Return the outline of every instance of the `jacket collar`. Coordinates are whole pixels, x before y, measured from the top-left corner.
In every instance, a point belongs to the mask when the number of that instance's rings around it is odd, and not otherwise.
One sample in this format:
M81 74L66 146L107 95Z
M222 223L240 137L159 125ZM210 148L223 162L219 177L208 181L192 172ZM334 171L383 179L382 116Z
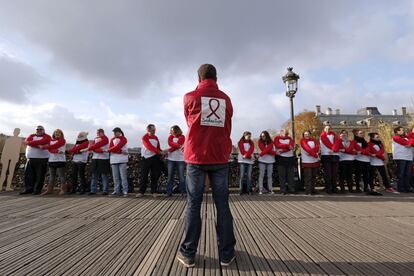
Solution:
M216 81L212 79L208 79L201 81L198 85L196 89L209 88L214 88L218 89L218 86Z

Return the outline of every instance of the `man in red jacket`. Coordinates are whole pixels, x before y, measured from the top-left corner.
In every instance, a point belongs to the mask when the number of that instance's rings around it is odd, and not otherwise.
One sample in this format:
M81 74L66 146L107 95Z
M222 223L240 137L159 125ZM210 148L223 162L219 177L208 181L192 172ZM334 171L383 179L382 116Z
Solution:
M219 255L222 266L229 266L235 259L234 247L236 242L233 227L233 218L229 207L228 172L229 174L228 162L232 149L232 143L230 138L231 130L231 121L233 110L230 98L223 92L218 89L216 71L215 66L208 64L204 64L198 69L199 83L195 91L188 93L184 96L184 111L189 130L186 137L186 143L184 149L184 157L187 164L187 176L186 180L187 192L186 222L184 239L180 246L177 258L185 267L193 267L201 231L201 219L200 214L204 188L205 176L208 175L212 187L214 200L217 211L217 230L219 249Z

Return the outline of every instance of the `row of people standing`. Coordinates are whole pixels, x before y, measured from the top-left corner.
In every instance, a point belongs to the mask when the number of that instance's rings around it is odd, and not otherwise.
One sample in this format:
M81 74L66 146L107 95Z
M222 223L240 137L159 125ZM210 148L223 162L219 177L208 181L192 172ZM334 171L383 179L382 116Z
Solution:
M127 196L129 187L127 174L128 154L128 141L120 127L113 128L113 137L109 140L103 129L98 129L94 140L90 142L87 136L88 132L80 132L73 147L66 149L66 142L63 131L59 129L54 131L52 137L46 134L43 126L38 126L35 133L25 139L27 161L25 171L25 190L20 194L41 194L47 170L49 166L49 180L46 191L42 195L52 194L58 178L61 185L60 195L78 192L83 195L88 190L90 195L97 194L97 182L101 179L103 196L109 194L109 175L112 171L114 186L113 195L122 195ZM183 155L184 137L181 130L178 126L173 126L168 141L169 149L165 151L161 150L158 138L155 134L155 126L151 124L147 128L147 133L142 138L142 166L139 197L145 194L149 173L151 177L151 193L157 194L158 180L161 174L161 158L166 157L168 161L168 174L167 195L171 195L173 189L174 173L177 169L179 180L179 191L183 194L185 193L184 168L185 164ZM89 153L92 153L91 168L92 173L90 187L87 186L85 174L86 165L88 161ZM71 156L72 168L71 180L67 181L65 176L67 156Z
M387 191L393 193L412 191L411 182L411 171L414 148L414 129L407 135L402 127L395 128L392 145L393 149L393 158L397 166L397 191L392 187L387 174L385 148L378 133L369 133L369 141L364 140L365 134L362 130L354 131L354 139L350 141L347 130L342 130L339 135L331 130L331 126L326 126L318 139L313 138L310 131L305 131L300 142L302 173L306 194L316 194L315 185L317 176L322 164L324 175L325 189L327 193L337 193L338 173L340 192L346 192L345 184L349 192L366 192L370 194L380 195L375 191L374 182L377 172L378 172ZM265 172L267 172L267 190L273 194L273 166L276 162L279 179L281 193L295 193L294 171L295 167L295 145L287 130L281 130L279 135L272 139L267 131L262 132L258 141L259 153L258 158L254 158L254 146L250 132L245 132L239 141L238 146L239 152L238 159L240 170L240 194L245 191L243 184L246 177L248 194L252 191L252 170L253 162L257 159L259 167L258 189L260 194L264 193L263 182ZM362 179L363 189L359 186Z

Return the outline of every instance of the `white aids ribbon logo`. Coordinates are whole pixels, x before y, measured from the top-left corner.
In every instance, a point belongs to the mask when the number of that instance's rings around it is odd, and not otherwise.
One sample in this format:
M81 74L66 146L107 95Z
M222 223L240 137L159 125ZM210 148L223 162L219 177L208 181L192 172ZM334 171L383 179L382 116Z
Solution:
M226 114L226 103L224 99L207 97L201 97L201 126L205 126L224 127Z

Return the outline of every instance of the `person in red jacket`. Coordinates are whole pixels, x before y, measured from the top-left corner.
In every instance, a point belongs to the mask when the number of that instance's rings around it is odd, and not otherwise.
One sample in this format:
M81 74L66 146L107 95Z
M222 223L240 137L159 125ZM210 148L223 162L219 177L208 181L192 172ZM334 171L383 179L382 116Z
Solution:
M85 150L89 147L89 142L87 137L88 133L86 132L80 132L77 137L75 145L71 148L67 150L67 154L68 153L72 155L72 171L71 180L72 186L71 193L75 193L79 190L79 194L84 194L88 189L86 183L85 172L86 164L88 160L88 152ZM78 178L79 180L79 186L78 183Z
M408 193L413 191L413 188L411 186L411 181L412 173L411 173L413 161L414 145L414 139L410 139L407 135L403 127L399 126L394 129L394 133L392 145L393 159L396 164L397 186L398 192Z
M360 182L362 177L364 188L364 192L368 192L369 179L370 179L369 175L370 167L370 155L368 147L368 142L364 139L365 135L364 131L360 130L354 130L354 138L353 142L354 148L357 154L356 154L354 163L355 173L355 177L356 191L361 193Z
M315 187L316 178L319 170L320 164L319 150L320 148L319 144L317 140L311 137L311 131L305 131L302 136L303 137L300 142L303 176L305 187L305 193L308 195L316 194Z
M105 133L101 128L97 130L96 135L97 135L93 141L89 146L87 150L92 152L92 161L91 165L92 175L91 185L89 195L95 195L97 191L98 178L101 177L102 181L102 195L108 195L109 189L109 175L111 170L110 165L109 154L108 150L109 144L109 140Z
M155 134L156 132L156 128L154 124L150 124L146 128L147 132L142 138L142 142L141 155L142 159L141 164L141 175L140 188L139 192L135 197L143 197L146 191L148 180L148 175L151 174L151 192L154 197L157 197L158 181L161 174L161 157L163 153L160 147L160 143L158 138Z
M294 178L294 167L296 163L294 150L295 148L295 143L289 135L289 131L286 129L282 129L279 135L274 138L274 143L277 153L276 157L276 161L278 172L280 186L280 190L282 194L292 193L292 194L296 193Z
M184 172L185 166L183 150L184 150L185 137L182 133L181 128L177 125L173 125L170 130L170 135L168 138L168 144L169 146L167 159L168 175L166 194L167 196L171 196L173 192L174 176L174 172L176 168L179 180L179 185L178 187L179 191L182 195L186 195L185 181Z
M259 157L258 156L259 176L258 183L259 193L261 196L264 192L264 185L263 185L265 174L267 174L267 184L268 188L267 189L270 194L273 194L273 166L275 162L275 157L276 153L275 146L270 135L268 131L262 131L258 142L258 146L260 150Z
M208 175L217 212L217 234L219 242L219 255L221 266L228 266L235 260L235 253L234 249L236 241L234 236L233 221L228 199L229 195L228 182L229 167L228 162L232 150L231 133L231 123L233 112L231 100L225 93L219 90L217 83L217 75L215 67L210 64L204 64L198 69L199 83L195 91L188 93L184 96L184 112L188 127L184 156L187 163L187 176L186 180L187 190L187 199L185 233L176 258L187 267L195 267L194 259L196 254L201 231L201 219L200 214L206 175Z
M110 154L110 161L112 172L114 184L114 190L111 196L117 195L121 195L121 180L122 182L122 195L127 198L129 186L128 181L127 167L128 161L128 150L127 139L125 136L123 131L118 126L113 129L114 136L111 138L108 150Z
M47 190L42 195L52 194L56 180L56 176L59 180L61 189L59 195L63 195L67 193L68 189L68 185L66 181L65 173L66 161L66 141L64 137L64 133L59 129L57 129L53 132L52 139L48 145L39 146L39 148L48 150L50 154L48 162L49 164L49 182L47 186Z
M337 191L337 178L339 163L339 152L340 140L337 134L331 130L331 125L326 125L320 137L321 159L322 164L324 172L325 187L327 194L336 193Z
M380 174L383 183L385 187L387 192L394 193L398 193L390 184L388 176L386 172L385 161L386 161L385 154L385 148L382 142L378 133L369 133L370 140L368 144L368 150L371 155L370 162L370 180L369 185L371 192L375 192L374 180L377 172Z
M251 138L251 132L245 131L242 136L238 143L239 155L238 153L239 173L239 178L240 195L246 192L246 193L251 194L252 190L252 169L254 162L253 151L254 153L254 144ZM247 186L245 190L243 183L244 177L246 173Z
M345 191L345 181L348 188L348 192L352 193L355 192L353 188L353 166L355 158L356 153L354 149L354 143L349 140L348 131L343 129L340 133L340 142L339 153L340 151L339 158L340 156L339 165L339 183L342 193L346 192Z
M43 187L50 153L47 149L41 149L40 146L47 145L52 141L50 136L46 134L43 126L37 126L36 133L31 135L27 137L23 143L27 145L26 150L26 154L27 162L25 168L25 190L19 193L22 194L30 194L39 195Z

